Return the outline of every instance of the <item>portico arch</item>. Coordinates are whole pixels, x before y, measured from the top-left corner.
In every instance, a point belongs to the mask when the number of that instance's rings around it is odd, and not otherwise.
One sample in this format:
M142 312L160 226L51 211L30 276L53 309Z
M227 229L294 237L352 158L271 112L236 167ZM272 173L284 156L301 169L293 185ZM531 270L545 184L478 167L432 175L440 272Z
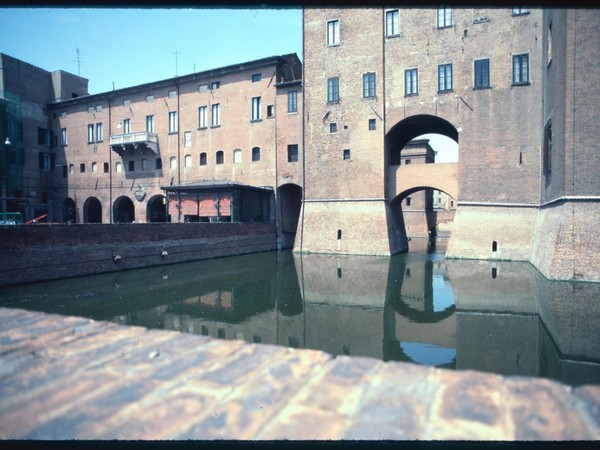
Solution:
M133 202L130 198L125 196L121 196L114 201L113 208L113 215L115 223L129 223L135 221L135 210Z
M100 201L95 197L89 197L85 202L83 207L84 223L102 223L102 207Z

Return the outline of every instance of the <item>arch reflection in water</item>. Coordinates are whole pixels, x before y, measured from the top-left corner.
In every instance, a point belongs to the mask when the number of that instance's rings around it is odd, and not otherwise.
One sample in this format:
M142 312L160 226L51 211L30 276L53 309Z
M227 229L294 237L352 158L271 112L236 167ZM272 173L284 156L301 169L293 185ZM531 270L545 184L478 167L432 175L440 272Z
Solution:
M596 330L600 314L600 285L549 282L527 263L444 260L441 254L411 253L389 257L313 255L294 255L290 252L272 252L78 278L0 289L0 305L114 321L119 323L177 330L222 338L317 349L332 353L493 372L505 375L549 376L571 384L600 383L600 346Z

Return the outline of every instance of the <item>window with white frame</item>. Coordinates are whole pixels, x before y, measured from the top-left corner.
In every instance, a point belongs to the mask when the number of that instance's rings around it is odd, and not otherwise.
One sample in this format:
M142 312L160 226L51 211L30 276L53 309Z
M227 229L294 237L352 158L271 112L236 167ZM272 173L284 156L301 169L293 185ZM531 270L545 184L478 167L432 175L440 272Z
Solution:
M118 173L122 173L123 171L122 163L120 162L116 162L115 167L115 171Z
M67 128L61 128L61 144L62 146L66 146L67 144Z
M92 162L91 167L91 171L92 173L96 173L97 171L97 164L96 162Z
M370 98L375 97L376 93L376 73L367 73L363 75L363 98Z
M184 147L191 147L192 145L192 135L190 131L186 131L184 134Z
M211 90L215 90L220 89L220 81L216 81L211 83Z
M339 97L339 77L332 77L327 80L327 102L332 103L339 102L340 98Z
M208 84L202 84L198 86L198 91L201 92L207 92L208 90Z
M130 119L124 119L123 122L123 133L126 134L130 134L131 132L131 128Z
M327 22L327 46L340 45L340 20L331 20Z
M259 74L253 74L252 77L252 82L257 82L261 81L262 77L261 73L257 73Z
M214 104L213 103L212 108L211 126L215 127L216 126L220 126L221 122L220 113L220 104Z
M513 84L525 84L529 83L529 54L520 54L518 55L513 55L513 78L512 80Z
M192 167L192 157L190 154L186 154L184 158L184 165L187 169L188 168Z
M482 89L490 87L490 77L489 58L479 59L474 61L474 87L477 89Z
M298 91L294 90L288 92L288 113L296 113L297 111L297 92Z
M175 133L178 131L178 127L177 112L175 111L170 111L169 114L169 133Z
M175 90L173 90L168 92L168 97L171 98L176 98L177 94L177 91Z
M198 127L201 128L206 128L207 126L207 107L205 106L200 106L198 110Z
M450 27L453 25L452 18L452 8L445 6L439 6L437 12L437 27L440 28Z
M153 115L149 115L147 116L146 117L146 131L152 133L154 133L154 117Z
M525 7L513 7L512 10L512 15L515 16L524 15L529 14L529 9Z
M438 92L447 92L452 90L452 64L443 64L438 66Z
M102 142L103 140L103 124L101 123L97 123L96 126L96 141L98 142Z
M88 124L87 128L88 132L88 143L93 143L94 141L94 125L92 124Z
M391 37L399 35L399 9L391 10L386 12L386 37Z
M171 158L170 156L169 165L170 169L176 169L177 167L177 161L176 157L172 156Z
M152 95L147 95L146 98L146 102L148 103L153 102L154 98L154 96Z
M242 153L241 149L235 149L233 153L233 160L234 164L240 164L242 161Z
M405 69L405 96L415 95L419 94L418 93L418 69L414 68L410 69Z
M253 121L257 121L261 119L261 97L255 97L253 98L252 99L252 119Z

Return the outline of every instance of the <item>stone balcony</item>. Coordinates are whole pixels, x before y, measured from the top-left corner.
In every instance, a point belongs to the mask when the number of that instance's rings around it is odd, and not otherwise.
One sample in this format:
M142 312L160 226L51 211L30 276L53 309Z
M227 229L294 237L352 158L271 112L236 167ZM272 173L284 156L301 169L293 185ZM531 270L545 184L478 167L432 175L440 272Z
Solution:
M110 136L110 145L111 149L121 156L127 153L133 155L138 152L144 154L150 151L157 155L158 155L158 134L144 131L140 132L130 133Z

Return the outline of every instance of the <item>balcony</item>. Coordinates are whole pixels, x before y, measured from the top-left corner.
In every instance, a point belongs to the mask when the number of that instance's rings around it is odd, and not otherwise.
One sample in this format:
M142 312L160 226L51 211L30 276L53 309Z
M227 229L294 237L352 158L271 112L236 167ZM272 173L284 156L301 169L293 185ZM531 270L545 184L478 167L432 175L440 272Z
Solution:
M133 155L137 152L144 154L149 151L151 151L158 156L158 138L157 134L143 131L145 132L127 133L128 134L114 135L110 135L110 145L111 149L121 156L127 153Z

